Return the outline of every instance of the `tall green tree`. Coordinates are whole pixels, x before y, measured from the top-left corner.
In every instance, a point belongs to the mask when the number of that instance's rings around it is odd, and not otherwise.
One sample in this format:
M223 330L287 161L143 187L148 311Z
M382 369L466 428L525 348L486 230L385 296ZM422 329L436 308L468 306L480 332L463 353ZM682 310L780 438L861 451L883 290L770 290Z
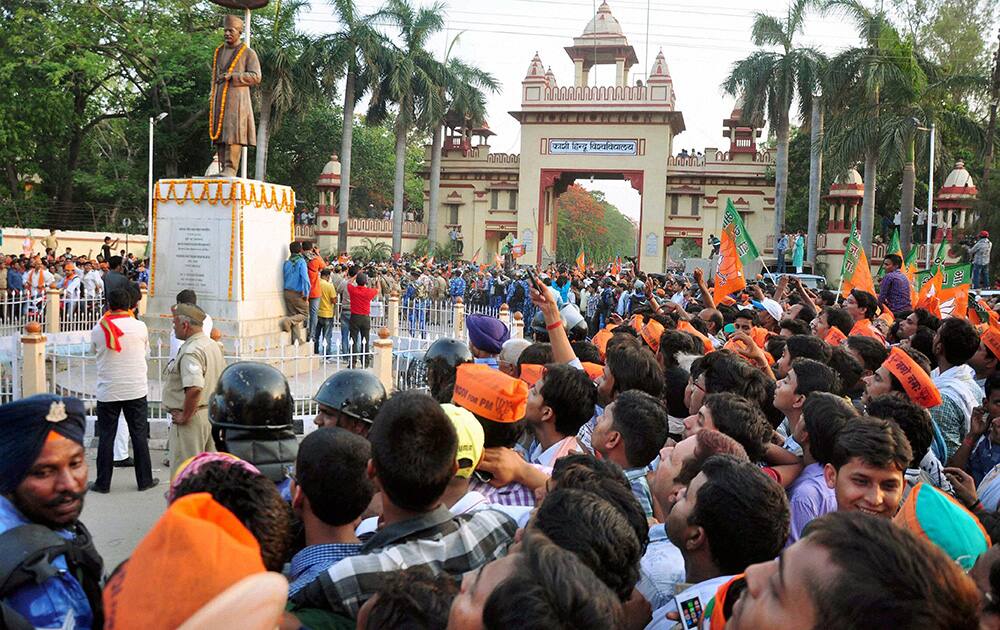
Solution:
M798 102L800 118L806 118L812 106L812 97L819 79L823 56L815 49L797 46L795 38L803 29L806 12L815 0L792 0L783 19L762 13L755 13L751 39L757 47L778 47L779 51L759 50L734 64L723 86L725 92L743 99L743 113L746 120L758 120L766 116L776 140L775 175L775 235L782 230L788 185L788 157L791 111L794 102Z
M346 121L353 121L356 104L364 97L378 88L379 78L387 57L388 43L374 26L374 20L382 16L381 11L366 16L359 11L354 0L330 0L334 12L342 26L340 31L322 39L320 45L325 49L326 67L342 64L345 80L343 99L343 114ZM339 213L338 252L346 252L351 188L353 124L346 123L341 142L340 160L342 166L338 208ZM372 101L378 101L378 93L371 93Z
M499 91L500 85L492 75L459 59L450 57L450 51L457 40L457 36L449 46L445 64L441 65L442 75L437 82L440 97L432 103L441 110L429 112L432 122L432 131L429 204L427 220L428 228L428 239L436 244L439 204L441 159L443 139L443 128L447 118L463 122L463 134L467 134L469 125L480 125L485 121L486 109L485 89L495 93Z
M885 115L901 105L913 103L925 86L927 79L915 56L912 43L903 39L892 24L885 10L872 10L858 0L828 0L823 8L846 17L854 22L862 45L845 49L830 61L826 82L833 113L827 122L825 140L832 151L837 172L844 170L852 161L864 160L864 193L861 212L861 240L864 249L870 253L875 213L876 182L880 165L889 155L884 151L889 141L885 126Z
M427 48L430 38L443 28L443 5L436 3L429 7L416 8L407 0L390 0L385 10L399 30L398 44L391 47L381 80L380 97L368 113L375 121L385 119L390 104L396 105L396 150L393 207L393 255L400 255L402 246L402 227L404 207L404 187L407 138L413 129L424 130L430 127L431 113L443 110L439 82L443 75L440 64Z

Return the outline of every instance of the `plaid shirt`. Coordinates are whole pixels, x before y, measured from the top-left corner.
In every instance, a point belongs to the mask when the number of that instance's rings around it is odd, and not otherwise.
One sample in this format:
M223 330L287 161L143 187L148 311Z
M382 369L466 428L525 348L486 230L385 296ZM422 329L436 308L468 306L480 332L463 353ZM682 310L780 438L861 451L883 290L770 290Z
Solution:
M454 517L443 504L434 510L418 517L386 526L374 534L362 547L362 554L339 561L291 597L292 610L300 608L315 608L356 618L360 607L381 587L386 576L413 566L424 566L435 574L447 574L459 580L463 574L505 555L513 539L518 525L510 516L488 508Z
M495 504L511 506L522 506L531 507L535 505L535 495L533 490L519 483L511 483L498 488L473 476L468 490L478 492L487 498L491 504Z
M355 556L361 552L362 543L340 543L338 544L320 544L307 546L292 557L288 576L289 582L289 594L293 595L323 572L344 558Z
M633 494L642 508L647 518L653 517L651 492L646 475L649 470L649 467L628 468L624 472L632 490Z

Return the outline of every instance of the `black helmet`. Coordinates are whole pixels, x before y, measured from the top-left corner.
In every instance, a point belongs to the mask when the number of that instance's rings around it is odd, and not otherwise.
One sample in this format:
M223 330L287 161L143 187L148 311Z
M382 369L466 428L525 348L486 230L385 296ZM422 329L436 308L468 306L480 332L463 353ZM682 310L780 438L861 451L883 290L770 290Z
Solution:
M291 429L293 421L294 401L288 382L279 370L267 364L251 362L237 362L227 367L222 373L209 402L209 416L213 426L236 429Z
M357 420L372 422L380 407L387 397L385 388L375 375L368 371L357 369L340 370L328 378L319 388L314 398L315 402L335 410Z
M474 359L467 343L451 338L440 338L433 342L425 352L423 358L425 368L426 380L431 396L440 402L450 402L457 368L460 364L472 363Z

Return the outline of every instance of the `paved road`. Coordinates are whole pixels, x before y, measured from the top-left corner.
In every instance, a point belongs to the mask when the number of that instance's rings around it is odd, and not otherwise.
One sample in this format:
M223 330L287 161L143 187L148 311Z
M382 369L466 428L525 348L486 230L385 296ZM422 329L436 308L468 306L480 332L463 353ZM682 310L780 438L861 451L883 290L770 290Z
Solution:
M92 534L98 551L104 559L105 571L109 573L119 564L130 556L135 547L164 511L166 507L165 494L169 478L169 471L162 463L166 453L161 450L152 450L153 474L161 480L160 485L151 490L139 493L136 489L134 468L115 468L110 494L105 495L91 492L86 495L82 520ZM88 459L90 479L96 479L96 449L88 449Z

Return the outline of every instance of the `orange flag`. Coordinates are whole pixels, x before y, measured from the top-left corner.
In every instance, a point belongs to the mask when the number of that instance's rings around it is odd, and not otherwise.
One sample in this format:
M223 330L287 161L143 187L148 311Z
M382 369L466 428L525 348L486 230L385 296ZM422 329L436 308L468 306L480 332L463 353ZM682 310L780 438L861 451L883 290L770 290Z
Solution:
M720 250L720 255L716 272L713 296L717 303L721 301L723 297L735 292L740 291L746 287L746 283L742 266L736 246L734 237L731 230L727 229L722 231Z
M846 298L853 289L859 289L867 292L873 295L878 295L874 285L874 281L871 272L869 262L863 248L858 247L856 254L856 263L852 265L850 259L845 266L846 273L843 282L841 296Z
M939 265L936 272L929 280L925 281L918 294L918 299L913 309L923 308L937 317L941 317L940 308L940 295L943 278Z

